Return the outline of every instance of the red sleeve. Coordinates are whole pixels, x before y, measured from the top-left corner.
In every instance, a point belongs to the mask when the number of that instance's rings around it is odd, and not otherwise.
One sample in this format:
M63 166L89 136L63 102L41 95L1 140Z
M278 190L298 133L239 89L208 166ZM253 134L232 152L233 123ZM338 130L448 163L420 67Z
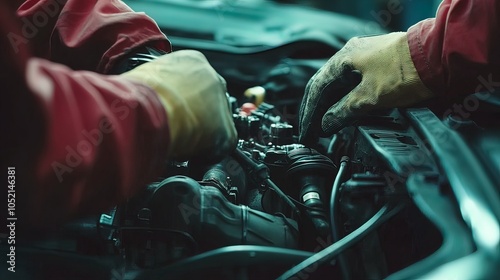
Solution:
M71 70L64 66L33 57L28 63L26 69L26 80L28 88L35 96L41 109L45 128L44 145L36 167L37 188L33 190L36 200L34 209L49 209L73 216L105 209L129 197L146 184L154 175L158 175L158 168L166 156L168 144L168 129L165 111L155 92L145 86L128 81L119 76L104 76L91 72ZM58 206L53 208L46 205ZM43 213L53 215L57 213Z
M479 91L491 90L491 85L500 85L494 81L500 82L500 2L496 0L443 0L435 19L424 20L411 27L408 32L410 51L415 65L424 84L434 92L445 96L470 94Z
M107 73L116 61L127 52L135 48L147 45L169 52L171 48L170 43L154 21L143 13L134 12L122 1L114 0L26 0L19 8L17 12L23 22L20 36L36 46L35 55L66 65L74 69L96 71L102 73Z
M20 215L18 221L38 226L59 223L69 218L104 210L122 201L144 187L148 180L154 179L165 157L169 142L167 115L156 94L150 88L127 80L120 76L109 76L86 71L76 71L60 64L32 56L27 48L31 41L24 44L18 34L22 34L23 22L15 18L15 9L0 0L0 45L2 97L1 107L2 137L0 137L2 170L7 173L7 166L16 168L16 215ZM7 213L3 210L1 216Z

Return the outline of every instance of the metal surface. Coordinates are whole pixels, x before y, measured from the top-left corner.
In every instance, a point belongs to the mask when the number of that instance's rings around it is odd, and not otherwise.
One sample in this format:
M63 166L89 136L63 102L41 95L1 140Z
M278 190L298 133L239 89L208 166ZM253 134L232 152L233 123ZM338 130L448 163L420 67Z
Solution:
M407 185L408 191L414 202L426 217L432 221L439 229L443 237L443 242L440 248L430 256L417 263L389 276L387 280L406 279L412 279L420 277L424 274L444 264L475 252L475 245L471 235L470 231L463 221L451 196L441 193L437 174L428 172L429 173L416 173L409 177L407 181Z
M455 196L463 219L470 228L478 252L477 256L490 259L496 259L496 262L484 262L481 269L470 267L468 277L476 279L481 278L481 271L491 270L491 264L498 268L498 259L500 259L500 227L499 223L500 211L500 198L498 192L498 183L490 178L482 163L474 154L458 133L447 127L428 109L409 109L407 113L411 121L426 138L444 173L447 178ZM454 262L456 271L464 270L463 263L458 260ZM477 271L476 275L470 275L471 271ZM445 267L453 266L452 262ZM438 268L436 273L442 269Z

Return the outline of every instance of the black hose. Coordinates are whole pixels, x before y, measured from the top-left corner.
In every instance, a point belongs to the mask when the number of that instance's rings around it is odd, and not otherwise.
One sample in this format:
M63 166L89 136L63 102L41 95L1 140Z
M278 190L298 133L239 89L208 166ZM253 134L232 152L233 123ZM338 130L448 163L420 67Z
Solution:
M335 225L335 214L337 195L339 191L341 183L347 169L347 165L350 159L346 156L343 156L341 160L339 170L332 186L331 194L330 199L330 222L333 241L334 242L335 242L339 239L338 232L338 231L334 225Z
M220 248L199 254L176 262L167 266L153 269L147 269L140 271L136 277L126 279L142 280L159 279L212 279L206 276L206 271L223 271L226 269L234 267L266 267L273 268L276 266L287 266L296 264L310 257L314 253L304 251L266 246L246 245L238 245L234 246L229 246Z
M336 206L337 197L339 192L340 186L347 170L347 165L350 159L349 157L345 156L341 158L339 170L332 186L330 200L330 226L332 237L332 243L337 242L340 238L339 230L335 223L337 210L336 212L337 204ZM349 274L349 270L345 258L341 256L338 260L339 266L343 279L348 279L350 278Z
M400 210L404 208L405 203L399 203L393 209L388 204L384 205L375 215L357 229L337 242L336 242L323 250L315 254L292 268L276 279L281 280L285 280L296 276L299 274L306 274L305 270L314 265L319 266L331 260L363 238L374 230L379 226L384 223L397 214Z
M338 141L339 143L339 138L338 134L334 134L331 140L327 149L327 156L331 157L333 155L335 147L337 143Z

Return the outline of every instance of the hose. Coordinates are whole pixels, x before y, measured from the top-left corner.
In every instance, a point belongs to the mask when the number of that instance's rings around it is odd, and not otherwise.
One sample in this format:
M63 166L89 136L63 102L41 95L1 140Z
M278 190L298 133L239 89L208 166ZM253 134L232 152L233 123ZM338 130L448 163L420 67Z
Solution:
M311 267L311 271L313 265L319 266L331 260L363 238L381 225L400 212L407 203L400 203L392 208L388 204L384 205L375 215L357 229L337 242L336 242L323 250L315 254L292 268L277 278L279 280L286 280L301 274L308 274L304 271ZM303 277L299 278L303 280Z
M339 170L332 186L330 200L330 226L332 237L332 243L337 242L340 238L339 230L336 226L335 221L336 213L336 204L337 198L342 180L347 170L347 165L351 158L344 156L341 158ZM349 279L349 270L345 258L339 256L339 265L340 269L343 279Z
M333 154L335 150L334 150L336 145L339 140L339 138L338 134L334 134L331 140L327 149L327 156L331 157Z
M331 231L333 239L333 242L335 242L339 239L338 232L335 226L335 215L336 211L335 210L336 206L335 203L337 199L337 195L339 191L341 183L347 169L347 165L350 159L349 157L345 156L344 155L341 159L339 170L332 186L331 194L330 199L330 219Z

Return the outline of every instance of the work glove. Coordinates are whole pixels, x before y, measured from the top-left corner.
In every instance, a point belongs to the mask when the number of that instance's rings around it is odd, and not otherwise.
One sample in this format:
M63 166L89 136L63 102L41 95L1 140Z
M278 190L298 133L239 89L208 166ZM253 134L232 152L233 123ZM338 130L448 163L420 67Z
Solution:
M121 75L144 84L155 90L164 106L169 124L170 142L168 153L168 157L178 160L185 160L194 158L204 160L219 159L236 147L237 135L230 111L227 97L225 80L213 69L201 52L189 50L183 50L164 55L152 61L141 65Z
M432 92L421 82L410 55L406 32L398 32L377 36L353 38L340 50L311 78L306 87L299 114L300 142L311 145L319 136L328 136L338 131L355 120L374 110L409 106L432 97Z

